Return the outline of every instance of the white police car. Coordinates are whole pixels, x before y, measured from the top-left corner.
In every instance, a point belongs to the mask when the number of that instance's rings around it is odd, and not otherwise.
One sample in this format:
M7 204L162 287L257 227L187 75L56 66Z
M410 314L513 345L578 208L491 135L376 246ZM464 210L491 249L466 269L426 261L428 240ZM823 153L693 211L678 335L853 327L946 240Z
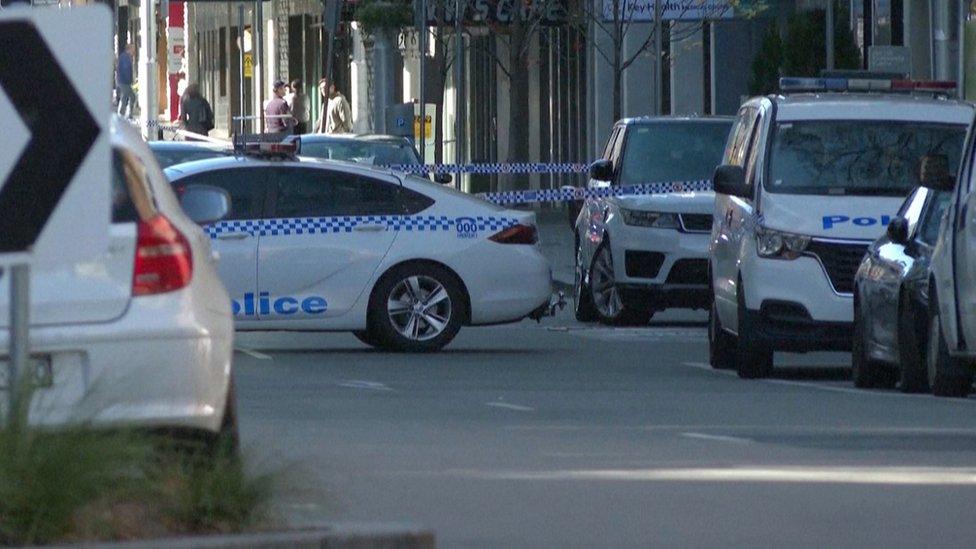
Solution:
M230 293L238 330L352 331L365 343L390 350L421 351L438 350L453 339L462 325L484 325L511 322L548 313L552 293L550 265L538 248L534 213L507 210L466 194L415 177L356 164L294 157L252 154L183 164L166 170L178 193L200 185L224 188L232 199L231 212L225 219L205 226L220 257L218 270ZM284 150L277 145L265 149Z
M917 181L921 159L928 154L946 154L958 163L966 128L974 113L971 104L945 99L910 95L851 93L802 93L754 98L740 109L722 163L713 176L716 200L710 248L710 271L714 297L709 329L710 359L715 368L735 368L743 378L770 375L774 351L851 350L854 276L869 244L879 237ZM846 90L892 88L921 89L915 82L831 79L782 79L782 89Z

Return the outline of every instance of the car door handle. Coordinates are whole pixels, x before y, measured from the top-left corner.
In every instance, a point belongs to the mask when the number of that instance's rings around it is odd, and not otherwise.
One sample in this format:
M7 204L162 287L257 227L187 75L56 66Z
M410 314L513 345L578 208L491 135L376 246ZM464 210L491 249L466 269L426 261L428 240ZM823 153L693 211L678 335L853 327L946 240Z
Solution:
M216 238L219 240L242 240L251 236L250 234L242 232L233 232L231 233L224 233L218 234Z
M357 225L353 230L360 232L379 232L384 231L387 229L386 225Z

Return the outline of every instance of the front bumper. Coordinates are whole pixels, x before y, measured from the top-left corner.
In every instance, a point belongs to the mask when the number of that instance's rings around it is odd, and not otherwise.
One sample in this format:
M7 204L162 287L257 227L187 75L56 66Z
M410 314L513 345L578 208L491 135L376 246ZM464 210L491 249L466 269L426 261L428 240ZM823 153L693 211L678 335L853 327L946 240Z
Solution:
M707 285L707 274L703 271L699 281L696 277L689 278L681 276L679 272L684 272L689 262L707 266L709 233L685 232L673 229L663 229L628 226L617 220L610 229L609 239L613 248L614 276L619 284L685 284L697 282Z
M651 310L657 311L672 308L706 309L710 306L712 297L711 291L707 285L661 284L640 284L629 283L616 285L622 296L627 302L645 305Z
M759 311L746 309L745 325L750 327L753 337L762 345L774 351L797 352L830 351L851 351L852 345L853 322L815 321L804 306L796 302L780 301L765 301Z

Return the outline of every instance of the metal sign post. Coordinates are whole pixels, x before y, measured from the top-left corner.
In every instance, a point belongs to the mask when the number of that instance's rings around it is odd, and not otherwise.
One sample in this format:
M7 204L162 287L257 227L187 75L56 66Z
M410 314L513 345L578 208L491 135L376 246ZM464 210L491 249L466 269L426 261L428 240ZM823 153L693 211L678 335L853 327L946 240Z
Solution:
M20 264L9 267L10 289L9 332L10 336L8 374L7 386L9 393L7 416L7 427L14 432L25 423L25 404L30 402L28 390L31 377L28 371L29 343L29 276L30 270L28 264Z
M462 15L461 0L455 0L455 18L454 22L455 38L455 80L454 84L455 90L455 163L458 165L463 165L463 142L462 138L463 130L462 109L461 102L462 98L463 62ZM459 173L455 179L455 188L461 190L461 174Z
M418 14L417 21L419 60L419 72L420 88L419 92L420 110L420 124L419 151L423 163L426 163L426 64L427 42L427 19L426 0L417 0L415 8Z

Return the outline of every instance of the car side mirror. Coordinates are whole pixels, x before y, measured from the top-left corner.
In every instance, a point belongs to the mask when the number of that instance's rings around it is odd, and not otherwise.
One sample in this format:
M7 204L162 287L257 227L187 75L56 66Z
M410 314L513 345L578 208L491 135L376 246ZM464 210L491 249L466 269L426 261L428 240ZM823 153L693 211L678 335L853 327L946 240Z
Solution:
M224 218L230 213L231 205L231 198L227 191L221 188L207 185L191 185L186 187L181 196L181 206L188 217L196 223L202 225L215 222Z
M745 179L745 171L741 166L731 165L721 165L715 168L713 176L713 188L716 193L745 198L751 198L750 190L746 184Z
M903 245L908 243L909 239L909 227L907 219L899 216L892 219L887 226L887 234L889 239L894 243Z
M453 175L446 173L437 173L433 176L434 178L434 182L444 185L449 184L453 182Z
M955 183L955 177L950 173L949 166L949 161L947 155L940 154L924 155L920 163L919 174L919 180L921 185L927 188L939 191L950 191L954 189Z
M613 165L611 161L604 159L599 159L590 164L589 171L590 180L605 182L610 183L613 179Z

